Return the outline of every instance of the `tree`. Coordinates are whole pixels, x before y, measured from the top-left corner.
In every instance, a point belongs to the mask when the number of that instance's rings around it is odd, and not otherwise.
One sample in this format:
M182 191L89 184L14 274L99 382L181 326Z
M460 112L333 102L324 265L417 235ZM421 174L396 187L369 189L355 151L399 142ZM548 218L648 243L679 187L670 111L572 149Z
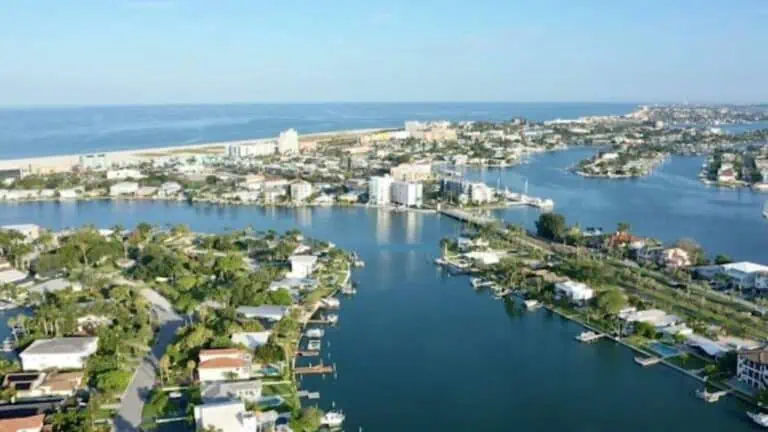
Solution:
M635 333L639 336L645 337L651 339L655 339L657 334L656 329L653 325L645 322L636 322L635 325Z
M536 223L537 232L539 236L552 240L558 240L562 239L565 233L567 225L566 224L566 220L564 216L556 213L551 212L549 213L545 213L541 215Z
M714 260L714 264L720 265L727 264L732 262L732 259L727 255L721 254L717 254Z
M676 242L675 246L687 252L691 261L695 265L706 265L708 262L705 254L703 249L695 240L688 238L683 238Z
M602 292L597 299L597 306L605 315L614 316L618 314L626 305L626 298L621 292L616 289L613 289Z
M625 222L619 222L617 227L617 231L620 232L629 232L631 227L629 223Z

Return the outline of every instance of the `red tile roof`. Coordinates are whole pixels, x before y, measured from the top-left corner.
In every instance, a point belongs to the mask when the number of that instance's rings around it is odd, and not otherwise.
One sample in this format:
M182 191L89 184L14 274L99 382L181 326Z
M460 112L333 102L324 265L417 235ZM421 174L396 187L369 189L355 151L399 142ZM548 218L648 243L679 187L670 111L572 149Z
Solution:
M18 432L19 430L28 429L42 428L45 415L41 415L17 418L5 419L0 419L0 432Z

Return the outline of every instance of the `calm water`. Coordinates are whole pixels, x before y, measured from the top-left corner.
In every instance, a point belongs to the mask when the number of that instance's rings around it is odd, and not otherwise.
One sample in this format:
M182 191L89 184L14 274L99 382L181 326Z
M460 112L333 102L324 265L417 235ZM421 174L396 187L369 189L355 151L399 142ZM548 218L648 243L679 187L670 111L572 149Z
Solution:
M246 104L210 105L131 106L64 108L0 109L0 159L155 147L275 136L281 131L292 127L303 133L351 129L385 127L402 127L405 120L504 120L522 116L539 121L557 118L572 118L585 115L623 114L633 111L635 104L592 103L337 103L333 104Z
M353 279L359 283L359 295L342 303L340 326L327 332L324 361L338 364L338 379L313 377L303 380L303 388L320 391L324 408L334 403L348 414L347 430L384 431L563 431L628 431L667 430L732 431L753 429L739 403L731 398L707 406L693 396L698 383L663 367L641 368L634 363L631 351L607 342L586 346L574 341L580 327L542 310L531 314L472 290L465 277L445 277L429 260L438 253L438 239L457 233L457 223L434 215L391 213L363 209L267 210L251 207L220 208L144 202L92 202L60 204L28 204L2 207L0 223L28 221L58 228L88 223L106 226L117 223L131 226L142 220L158 224L186 223L196 230L222 231L229 228L286 229L296 227L311 235L359 252L368 265L354 273Z
M762 206L768 197L768 193L754 192L748 189L724 189L707 186L697 180L698 171L705 160L701 157L672 157L648 177L634 180L612 180L581 177L568 172L567 168L584 158L591 156L595 150L578 148L565 151L538 155L528 164L511 169L473 170L466 172L467 177L519 191L523 190L527 179L529 193L536 196L549 197L556 201L555 211L565 214L570 223L579 223L582 227L601 226L606 229L614 229L619 221L629 222L634 232L672 242L684 237L694 238L712 254L724 253L736 258L768 263L768 221L762 218ZM533 228L540 212L530 208L512 208L497 213L504 219Z

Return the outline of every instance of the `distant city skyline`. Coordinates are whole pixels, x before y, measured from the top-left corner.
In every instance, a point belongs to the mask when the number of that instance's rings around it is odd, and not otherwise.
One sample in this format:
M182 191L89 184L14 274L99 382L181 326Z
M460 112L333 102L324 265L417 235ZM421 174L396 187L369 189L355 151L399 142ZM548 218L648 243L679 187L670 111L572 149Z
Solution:
M699 103L768 103L768 56L764 55L768 37L768 1L737 0L727 3L689 0L636 2L544 0L540 1L368 1L342 0L327 2L297 1L114 0L30 1L10 0L0 5L0 50L5 58L0 73L0 106L370 102L564 102Z

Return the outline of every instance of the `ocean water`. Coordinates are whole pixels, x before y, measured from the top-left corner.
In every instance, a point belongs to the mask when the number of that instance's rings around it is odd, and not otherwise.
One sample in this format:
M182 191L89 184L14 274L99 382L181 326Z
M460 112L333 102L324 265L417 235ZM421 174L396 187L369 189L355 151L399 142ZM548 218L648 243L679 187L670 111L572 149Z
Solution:
M324 103L320 104L248 104L202 105L113 106L50 108L0 109L0 159L5 159L159 147L276 136L282 129L295 128L300 133L321 132L348 129L387 127L401 127L406 120L490 120L499 121L522 116L536 121L592 115L624 114L632 111L636 105L607 103Z

